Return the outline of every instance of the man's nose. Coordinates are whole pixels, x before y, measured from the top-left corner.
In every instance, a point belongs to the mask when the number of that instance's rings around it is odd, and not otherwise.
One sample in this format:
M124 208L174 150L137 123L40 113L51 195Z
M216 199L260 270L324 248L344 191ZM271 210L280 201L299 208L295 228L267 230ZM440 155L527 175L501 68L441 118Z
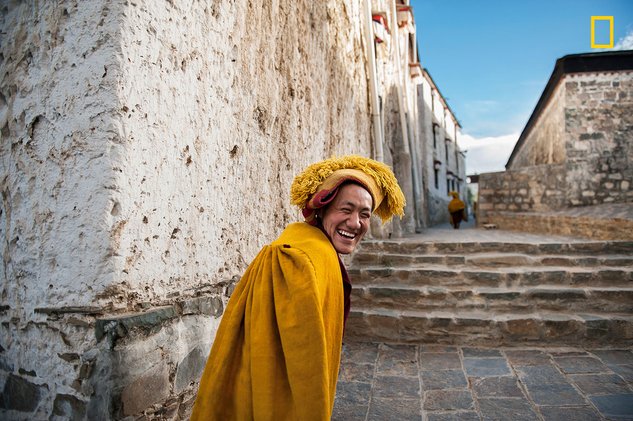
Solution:
M350 216L350 218L348 220L349 227L352 228L356 229L360 228L361 224L360 223L360 216L356 213L352 213Z

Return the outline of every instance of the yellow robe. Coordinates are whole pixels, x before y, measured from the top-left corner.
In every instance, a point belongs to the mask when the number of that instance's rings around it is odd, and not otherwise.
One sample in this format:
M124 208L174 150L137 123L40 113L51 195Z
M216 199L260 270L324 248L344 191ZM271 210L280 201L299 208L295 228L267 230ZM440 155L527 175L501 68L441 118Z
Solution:
M465 203L457 197L455 197L449 202L448 207L449 213L452 213L465 209Z
M289 225L277 240L262 249L246 271L232 295L222 320L201 380L191 420L329 420L333 408L342 344L344 303L342 277L337 254L331 243L321 230L306 223L295 223Z

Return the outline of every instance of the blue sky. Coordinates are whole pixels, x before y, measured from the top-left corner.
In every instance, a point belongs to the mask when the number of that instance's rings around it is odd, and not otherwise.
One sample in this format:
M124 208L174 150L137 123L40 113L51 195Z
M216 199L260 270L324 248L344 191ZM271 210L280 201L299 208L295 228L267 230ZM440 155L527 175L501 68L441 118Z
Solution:
M467 150L467 172L474 173L503 170L508 157L551 75L556 59L568 54L605 51L591 48L591 16L614 16L614 43L633 45L633 0L411 0L416 22L418 43L421 63L430 73L461 124L463 136L462 147ZM596 25L596 43L609 43L608 21L599 21Z

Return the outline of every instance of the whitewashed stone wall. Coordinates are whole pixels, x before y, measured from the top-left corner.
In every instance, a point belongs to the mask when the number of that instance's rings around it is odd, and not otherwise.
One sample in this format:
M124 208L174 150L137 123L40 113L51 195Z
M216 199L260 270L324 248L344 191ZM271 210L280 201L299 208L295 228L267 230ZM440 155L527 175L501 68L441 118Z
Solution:
M185 419L191 406L198 378L232 284L262 245L272 240L289 221L299 220L299 212L288 205L288 190L293 177L309 163L335 154L354 153L371 156L366 55L359 2L223 0L214 2L86 1L67 0L55 2L9 2L0 7L3 37L0 66L0 179L3 199L0 220L2 292L0 307L0 414L7 419L118 418L135 417Z
M463 181L457 180L462 200L466 201L466 169L464 157L459 146L461 131L459 127L455 122L455 117L442 100L441 94L427 73L418 87L418 108L422 115L420 119L420 147L422 151L421 157L424 179L423 185L426 204L426 220L428 226L449 223L448 204L452 198L448 195L448 190L452 190L447 177L449 170ZM436 162L439 166L437 173L437 187L435 180L435 168ZM449 143L445 139L450 139Z

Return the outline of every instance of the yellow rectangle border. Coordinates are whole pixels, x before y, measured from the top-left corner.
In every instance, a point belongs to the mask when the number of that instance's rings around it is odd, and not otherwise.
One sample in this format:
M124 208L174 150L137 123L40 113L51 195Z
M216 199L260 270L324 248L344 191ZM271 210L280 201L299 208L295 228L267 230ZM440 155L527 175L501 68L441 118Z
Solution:
M613 16L591 16L591 48L613 48L614 44L614 20ZM595 20L604 20L609 21L610 35L610 44L595 44Z

